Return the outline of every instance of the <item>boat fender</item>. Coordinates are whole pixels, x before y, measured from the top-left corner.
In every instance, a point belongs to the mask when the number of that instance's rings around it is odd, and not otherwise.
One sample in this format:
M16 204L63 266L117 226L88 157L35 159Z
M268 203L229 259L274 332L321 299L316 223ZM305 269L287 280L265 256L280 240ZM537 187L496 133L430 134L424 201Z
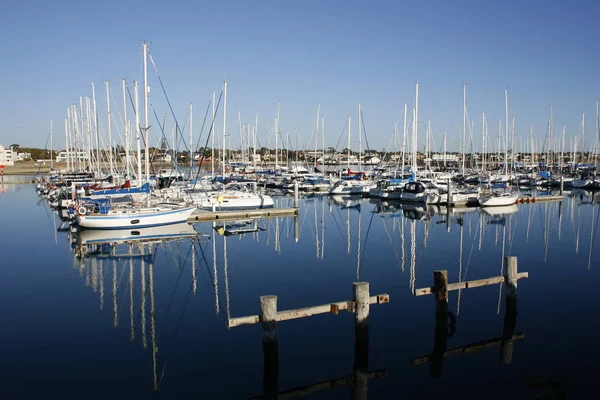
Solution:
M84 215L88 212L87 211L86 207L82 206L80 208L79 206L78 212L80 215Z
M536 202L536 198L533 198L532 201L532 203L535 203Z
M526 203L529 203L530 201L530 200L528 197L526 200Z

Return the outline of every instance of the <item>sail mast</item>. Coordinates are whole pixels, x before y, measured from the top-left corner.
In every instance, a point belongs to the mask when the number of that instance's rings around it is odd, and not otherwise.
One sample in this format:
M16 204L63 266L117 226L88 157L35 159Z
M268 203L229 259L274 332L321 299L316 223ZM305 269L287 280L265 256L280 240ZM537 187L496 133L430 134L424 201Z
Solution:
M146 42L143 42L143 65L144 71L143 75L144 83L144 124L145 154L145 171L146 179L149 183L150 180L149 153L149 138L148 131L149 127L148 116L148 93L149 91L147 79L147 55L148 51Z

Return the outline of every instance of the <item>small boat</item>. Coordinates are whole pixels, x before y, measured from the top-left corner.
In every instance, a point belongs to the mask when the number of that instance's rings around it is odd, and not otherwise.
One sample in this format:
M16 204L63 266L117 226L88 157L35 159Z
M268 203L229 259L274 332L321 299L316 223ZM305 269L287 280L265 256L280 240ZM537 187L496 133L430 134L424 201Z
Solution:
M493 193L479 197L479 202L480 206L485 207L490 207L509 206L515 204L518 198L518 196L508 192L504 193Z

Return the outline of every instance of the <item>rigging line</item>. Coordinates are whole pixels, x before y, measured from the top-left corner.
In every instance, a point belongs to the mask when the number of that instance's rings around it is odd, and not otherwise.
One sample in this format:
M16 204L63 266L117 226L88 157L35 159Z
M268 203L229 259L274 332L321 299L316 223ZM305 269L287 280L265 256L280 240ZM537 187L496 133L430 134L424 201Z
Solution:
M465 280L467 279L468 269L470 264L471 258L473 252L474 246L476 242L474 239L472 245L470 252L469 253L469 257L467 261L467 263L465 267L465 271L463 279ZM479 230L480 223L479 225L478 223L474 236L476 237Z
M152 110L155 117L160 128L162 135L162 137L167 145L168 151L172 152L173 154L174 148L173 150L167 139L164 130L164 122L162 126L161 127L160 122L158 116L153 106L152 105ZM180 168L178 163L177 162L177 156L175 153L175 155L171 169L172 170L177 170L177 172L181 175L183 175ZM187 151L187 145L186 147L185 145L186 149ZM154 171L154 166L153 168L153 173Z
M179 124L176 117L169 98L166 92L166 90L164 86L156 65L154 61L151 53L149 49L147 49L148 53L151 62L154 67L159 82L164 95L170 110L175 122L176 130L178 130L184 145L187 149L187 146L185 142L185 138L183 136L181 129L179 129Z
M165 324L166 324L170 310L175 294L177 288L181 277L183 273L184 269L185 268L181 268L180 270L172 291L171 294L166 310L165 315L165 317L160 326L158 332L159 330L159 336L158 334L157 339L161 336L160 334L163 330ZM190 248L187 255L185 259L187 262L187 259L191 252L191 246Z
M366 127L365 127L363 114L361 109L360 115L361 117L361 122L363 130L363 136L364 136L367 148L367 150L370 150L370 148L367 136Z
M342 238L342 239L346 239L345 234L344 234L339 226L335 213L331 212L331 214L338 230ZM335 208L339 211L339 209Z
M198 172L197 172L194 184L192 188L192 190L194 190L200 173L201 168L200 168L205 158L205 152L203 152L199 162ZM207 146L211 136L212 135L214 134L213 129L215 124L211 122L211 129L209 130L204 147L206 149ZM215 116L218 111L221 101L223 94L223 90L222 90L215 108ZM223 171L222 175L224 175L224 166L220 166ZM200 141L198 141L199 145Z
M179 316L175 330L173 335L173 339L170 344L167 353L163 367L161 371L161 375L158 381L159 384L164 377L166 368L170 358L174 345L176 337L177 338L179 330L182 325L183 318L191 295L193 286L193 281L190 285L183 307ZM209 266L208 265L205 261L205 265ZM204 258L206 262L206 258L204 257ZM191 246L194 247L195 251L195 246Z
M212 102L212 98L211 98L208 103L203 121L200 131L200 134L197 141L196 148L194 151L194 153L200 150L199 145L202 138L203 133L210 108ZM193 169L193 166L190 170L190 174L188 180L192 176L194 167ZM211 128L215 125L212 123ZM200 170L201 164L198 167ZM212 132L209 132L209 136L210 134Z

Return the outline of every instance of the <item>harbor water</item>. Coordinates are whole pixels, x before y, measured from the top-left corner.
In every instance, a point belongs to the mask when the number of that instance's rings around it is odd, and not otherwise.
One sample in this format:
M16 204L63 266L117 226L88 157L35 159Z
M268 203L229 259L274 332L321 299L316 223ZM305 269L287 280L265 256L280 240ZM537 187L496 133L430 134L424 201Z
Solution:
M107 244L83 248L87 236L72 232L29 184L7 186L0 196L2 262L0 266L0 315L1 393L3 398L181 398L230 399L265 398L263 349L260 324L228 328L229 319L260 314L259 296L276 294L280 311L353 299L353 282L368 281L371 295L389 294L389 303L371 305L369 318L368 397L372 399L421 398L583 398L593 391L600 348L596 345L600 324L597 316L600 281L599 195L582 191L565 193L564 201L522 204L494 209L450 209L381 202L367 199L325 196L301 197L298 216L233 222L197 223L190 227L201 235L159 240L158 236L145 241L126 240L113 249L110 236L103 237ZM355 373L354 317L350 312L340 311L277 323L279 363L275 387L281 398L347 399L355 396L352 377ZM447 339L446 354L440 376L432 378L432 366L426 357L434 351L435 303L433 296L414 296L415 289L433 286L433 271L447 270L450 283L502 276L504 256L517 256L519 272L528 272L529 277L518 281L518 313L510 363L501 362L501 339L505 323L505 288L503 284L449 291L447 308L455 318ZM275 206L292 207L293 198L279 196ZM337 384L314 385L337 380Z

